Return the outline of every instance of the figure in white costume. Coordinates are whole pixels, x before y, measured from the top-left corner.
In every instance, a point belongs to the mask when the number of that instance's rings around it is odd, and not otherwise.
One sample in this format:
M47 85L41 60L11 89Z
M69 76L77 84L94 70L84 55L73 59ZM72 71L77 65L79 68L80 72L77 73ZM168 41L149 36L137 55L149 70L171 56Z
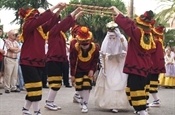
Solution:
M126 86L127 82L127 74L123 73L123 68L126 54L127 50L127 41L125 37L121 34L119 29L117 28L118 26L114 21L110 22L106 25L108 29L106 36L103 41L102 44L100 52L100 62L102 67L101 68L99 75L97 79L95 90L95 105L101 108L108 109L112 110L112 112L118 112L118 109L124 109L128 108L129 105L125 91Z

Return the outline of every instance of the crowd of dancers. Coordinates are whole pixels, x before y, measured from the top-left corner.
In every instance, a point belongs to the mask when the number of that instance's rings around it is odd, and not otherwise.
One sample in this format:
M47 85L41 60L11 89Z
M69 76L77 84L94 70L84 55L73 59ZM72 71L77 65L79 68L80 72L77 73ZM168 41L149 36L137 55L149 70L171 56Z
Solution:
M107 32L101 46L94 42L93 33L89 30L88 26L76 24L76 20L83 15L83 8L79 7L69 14L65 19L61 19L60 14L62 10L66 7L66 3L58 3L58 4L40 14L37 9L25 8L21 8L19 11L19 15L24 21L22 28L21 39L23 43L21 50L20 63L24 80L26 92L25 102L22 111L23 115L31 115L30 109L33 105L34 115L41 115L39 103L42 99L42 87L41 72L45 66L47 67L48 83L49 89L47 98L45 102L45 107L50 110L56 111L62 108L54 103L58 92L62 85L63 65L69 58L71 80L72 84L75 88L74 102L78 102L83 113L88 113L88 104L90 93L92 89L94 73L97 71L98 65L100 65L99 72L97 75L94 96L96 106L101 108L108 109L115 113L120 112L121 109L126 109L131 106L136 114L144 115L148 115L148 107L160 106L160 99L158 96L158 91L159 81L162 86L175 86L175 74L174 57L172 57L169 49L164 51L163 40L165 27L154 20L154 13L151 11L146 11L144 14L137 17L133 20L125 16L114 6L109 8L116 14L113 21L106 24ZM66 37L65 33L71 29L72 38L70 42L69 55L66 52ZM46 56L44 47L46 39L48 44L48 50ZM153 97L154 101L150 103L148 101L150 95ZM122 29L124 33L120 32ZM127 39L124 34L128 36Z

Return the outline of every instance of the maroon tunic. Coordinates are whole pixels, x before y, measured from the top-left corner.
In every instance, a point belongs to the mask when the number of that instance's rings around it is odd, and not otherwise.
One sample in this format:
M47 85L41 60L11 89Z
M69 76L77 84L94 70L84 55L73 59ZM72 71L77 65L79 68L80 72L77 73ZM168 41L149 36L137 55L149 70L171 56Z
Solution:
M69 16L59 23L52 28L49 34L48 44L47 61L52 61L63 62L67 61L66 46L66 39L62 33L62 32L64 33L70 29L70 27L72 27L75 23L75 21L71 15L69 15Z
M164 53L163 54L164 50L162 47L162 43L160 41L156 40L155 39L156 46L156 50L155 48L154 52L151 53L151 57L153 64L153 65L151 69L151 73L154 74L165 73L165 68Z
M140 45L141 32L139 28L137 26L134 21L120 14L116 17L115 21L124 31L127 35L131 38L128 43L128 49L126 58L124 67L123 72L129 74L134 74L146 77L148 74L152 65L151 56L148 50L143 49Z
M78 72L90 72L88 71L93 70L93 72L95 72L99 58L99 49L96 45L96 44L92 42L86 53L81 49L79 48L79 44L77 43L76 42L73 48L73 45L71 50L70 48L70 57L69 55L70 60L71 74L71 76L75 76L75 73ZM80 57L77 56L79 55ZM85 60L87 61L82 61ZM81 60L80 58L81 56Z
M59 19L55 17L57 16L53 14L50 10L47 10L38 17L36 18L32 18L27 20L24 24L23 29L23 33L24 41L23 45L21 49L20 64L25 65L37 67L44 67L45 65L45 51L44 44L45 46L45 41L37 29L40 26L42 26L43 30L44 33L48 32Z
M4 60L3 59L3 55L4 54L0 53L0 61Z
M70 42L70 50L73 49L74 46L77 41L76 38L72 38Z

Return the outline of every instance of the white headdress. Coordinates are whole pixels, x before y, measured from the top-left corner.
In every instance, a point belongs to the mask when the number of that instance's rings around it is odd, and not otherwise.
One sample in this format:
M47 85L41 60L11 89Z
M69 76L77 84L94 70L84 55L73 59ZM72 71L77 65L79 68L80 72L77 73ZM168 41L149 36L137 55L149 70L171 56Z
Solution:
M112 31L108 31L102 43L101 49L101 53L105 54L116 55L122 53L123 47L120 39L123 38L125 39L124 35L121 34L119 29L117 27L119 26L114 22L109 22L106 26L108 27L106 28L111 28L114 30Z

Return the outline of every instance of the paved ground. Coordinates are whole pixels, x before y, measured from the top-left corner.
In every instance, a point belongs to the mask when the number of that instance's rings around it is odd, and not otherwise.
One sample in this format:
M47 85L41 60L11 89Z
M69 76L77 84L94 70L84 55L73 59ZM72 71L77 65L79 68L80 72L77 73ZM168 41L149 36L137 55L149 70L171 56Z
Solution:
M107 110L99 109L96 106L95 108L93 97L93 90L92 90L89 103L89 112L87 113L81 113L80 109L78 105L72 102L72 98L74 94L74 88L68 88L62 87L60 91L58 92L55 103L60 105L62 108L62 110L56 111L50 111L44 108L44 103L47 95L48 89L43 89L43 99L40 104L41 108L42 115L79 115L83 114L90 115L115 115L113 114L122 115L134 115L133 113L133 109L131 108L126 109L128 110L123 110L118 113L112 113ZM21 109L23 106L25 95L25 91L23 91L19 93L15 93L5 94L3 89L1 87L0 92L3 92L3 95L0 95L0 115L22 115L21 110ZM150 108L149 113L151 115L175 115L175 89L170 89L160 88L159 90L159 94L162 104L160 108ZM152 101L152 97L151 96L150 101Z

